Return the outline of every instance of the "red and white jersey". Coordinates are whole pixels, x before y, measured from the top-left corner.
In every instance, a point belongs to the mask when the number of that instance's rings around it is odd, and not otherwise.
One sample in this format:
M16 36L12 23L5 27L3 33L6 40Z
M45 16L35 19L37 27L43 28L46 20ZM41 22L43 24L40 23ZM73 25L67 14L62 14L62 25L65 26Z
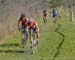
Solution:
M24 25L28 23L28 18L20 18L18 24L22 23L20 24Z
M28 22L27 25L29 27L37 27L37 21L35 20L33 20L32 23Z

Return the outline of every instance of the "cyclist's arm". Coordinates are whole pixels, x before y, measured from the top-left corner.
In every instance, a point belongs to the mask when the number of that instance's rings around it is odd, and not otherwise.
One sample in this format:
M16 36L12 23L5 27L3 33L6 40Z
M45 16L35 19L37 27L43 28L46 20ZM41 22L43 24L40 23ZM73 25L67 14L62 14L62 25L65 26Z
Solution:
M34 27L37 27L38 25L36 21L34 23Z
M47 18L48 16L48 11L47 13Z
M19 20L18 23L18 29L20 30L22 23L23 22Z
M39 33L39 28L37 22L35 22L35 27L38 31Z

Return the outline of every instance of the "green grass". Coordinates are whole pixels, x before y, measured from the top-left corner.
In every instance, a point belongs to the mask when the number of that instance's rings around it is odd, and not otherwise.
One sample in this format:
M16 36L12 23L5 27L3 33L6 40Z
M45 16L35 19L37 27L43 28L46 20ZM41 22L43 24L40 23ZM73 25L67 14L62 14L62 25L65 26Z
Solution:
M40 41L39 45L38 50L35 54L31 54L29 53L30 51L29 45L30 46L29 40L28 40L25 48L21 48L21 33L17 33L19 34L13 36L13 37L8 40L5 40L3 44L0 45L0 60L53 60L51 59L60 60L75 60L75 25L69 22L69 20L66 16L66 18L61 17L57 22L55 25L49 17L48 22L46 25L42 23L42 18L38 18L38 22L40 29ZM57 32L58 31L54 31L58 28L58 23L60 24L60 28L58 30L60 33ZM60 34L61 32L64 36L66 37L64 37ZM62 44L61 42L62 42L63 37L64 38L64 40ZM15 46L18 45L20 46ZM56 48L59 47L58 49ZM24 53L22 52L25 51ZM61 43L61 45L59 44Z

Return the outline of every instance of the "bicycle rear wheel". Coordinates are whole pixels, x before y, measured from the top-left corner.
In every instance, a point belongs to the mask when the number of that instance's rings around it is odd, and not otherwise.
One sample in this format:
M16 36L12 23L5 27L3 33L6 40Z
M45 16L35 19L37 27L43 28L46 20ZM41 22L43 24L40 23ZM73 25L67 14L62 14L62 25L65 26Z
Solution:
M22 34L22 41L23 49L26 44L26 42L28 38L28 36L27 32L23 33Z

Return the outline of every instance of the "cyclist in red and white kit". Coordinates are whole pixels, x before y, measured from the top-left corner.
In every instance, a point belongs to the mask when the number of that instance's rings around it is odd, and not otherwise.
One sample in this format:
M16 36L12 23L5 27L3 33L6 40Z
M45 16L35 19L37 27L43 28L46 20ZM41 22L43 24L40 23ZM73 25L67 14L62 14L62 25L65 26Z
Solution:
M22 34L22 41L23 49L25 44L26 44L26 40L28 39L28 29L27 28L28 18L26 18L26 15L24 13L22 14L21 15L18 22L18 28L20 32L21 30ZM27 39L24 38L25 36L26 38ZM26 33L26 37L25 35Z
M30 30L33 29L33 31L36 35L37 43L39 39L39 30L38 26L37 21L31 18L29 18L27 26L28 26L29 33L30 37L30 41L31 45L30 47L32 48L32 36Z
M27 32L29 32L30 39L29 40L30 40L30 43L31 44L30 47L32 47L32 42L31 39L32 39L32 35L31 35L30 29L33 29L33 31L35 32L37 40L39 40L39 28L38 27L37 21L31 18L28 19L28 18L26 18L25 14L21 14L21 17L19 18L19 21L18 21L18 29L19 29L19 32L21 30L22 31L22 35L24 34L25 31L24 30L26 30ZM22 38L22 44L26 43L24 42L24 39ZM28 34L28 33L27 34ZM22 36L23 37L23 36Z

